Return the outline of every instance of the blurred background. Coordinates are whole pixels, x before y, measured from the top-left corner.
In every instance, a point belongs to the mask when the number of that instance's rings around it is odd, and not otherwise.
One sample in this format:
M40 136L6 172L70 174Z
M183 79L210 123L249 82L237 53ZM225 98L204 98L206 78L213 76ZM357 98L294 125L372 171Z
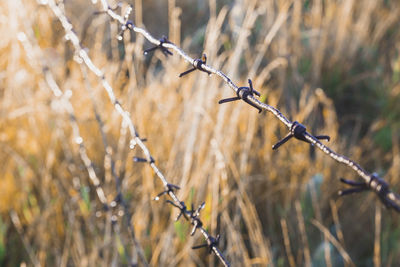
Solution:
M170 182L182 186L177 195L188 204L207 203L200 216L211 235L222 235L219 246L233 266L396 266L400 261L400 215L382 206L374 193L364 193L339 198L337 192L344 187L338 178L357 179L355 173L305 143L292 140L273 152L271 146L287 133L287 129L273 116L265 112L258 114L256 109L242 102L218 105L218 99L234 96L233 92L220 78L197 71L178 79L178 74L191 67L177 55L165 57L160 51L144 56L143 51L153 46L141 36L125 32L123 42L116 39L121 26L100 12L102 6L89 0L70 0L60 4L95 64L104 71L120 102L129 112L140 136L144 138L158 166ZM125 217L133 227L138 242L150 266L219 266L217 258L206 250L191 250L192 246L205 242L200 234L190 237L191 225L184 220L173 222L179 211L165 203L166 197L154 202L153 197L163 190L161 183L148 165L132 162L133 156L143 156L138 148L130 149L130 138L127 128L110 102L99 80L79 60L60 23L48 7L32 0L2 0L0 6L0 266L116 266L143 265L130 235ZM130 18L158 38L164 35L196 59L205 51L210 65L223 71L239 86L247 86L247 79L251 78L263 101L279 109L290 119L303 122L311 133L331 135L329 147L357 161L369 171L381 174L396 193L400 191L400 25L400 2L396 0L239 0L233 1L171 0L167 1L135 0L122 3L110 2L123 15L129 3L134 7ZM116 176L127 205L126 210L119 203L109 211L104 210L88 172L92 168L110 204L118 196ZM83 150L87 152L89 163L84 161Z

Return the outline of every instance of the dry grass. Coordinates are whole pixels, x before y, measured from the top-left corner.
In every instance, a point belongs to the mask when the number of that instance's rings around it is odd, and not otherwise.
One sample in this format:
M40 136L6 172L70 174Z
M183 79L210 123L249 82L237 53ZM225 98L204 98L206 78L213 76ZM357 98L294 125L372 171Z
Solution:
M143 57L143 49L150 47L141 37L125 35L124 44L115 39L119 29L104 15L92 16L96 8L89 1L66 1L65 10L95 64L102 68L124 107L129 110L139 133L148 139L148 146L162 171L170 181L181 186L179 196L188 203L198 204L206 200L206 207L201 216L212 235L222 234L220 247L234 266L300 266L304 265L323 266L391 266L400 261L398 215L380 207L377 199L371 194L356 195L340 199L335 195L340 186L338 177L353 178L351 172L304 143L291 141L274 153L270 147L287 131L270 114L261 114L244 103L217 105L218 100L233 93L215 77L198 72L179 78L179 73L189 67L177 56L166 58L158 51L152 56ZM88 155L109 202L116 196L116 185L111 175L110 154L122 183L122 190L133 214L131 224L151 266L200 266L217 264L215 257L190 248L204 241L199 236L189 237L190 227L185 221L172 222L178 211L161 202L151 200L162 188L149 167L131 162L138 150L130 150L127 131L96 78L74 61L73 47L65 39L63 30L48 8L33 1L4 0L0 2L0 171L0 263L11 267L25 262L29 265L94 266L127 265L130 259L137 260L137 251L132 245L118 205L111 213L103 211L81 157L72 122L46 81L43 67L47 66L62 91L72 90L71 102ZM210 65L221 69L241 85L250 77L263 99L294 119L305 123L312 132L330 135L332 148L353 158L371 171L380 171L399 193L400 156L399 152L400 46L400 4L396 1L371 0L353 1L293 1L289 0L257 1L147 1L135 0L133 18L136 24L143 25L157 37L167 33L171 40L193 55L207 54ZM94 107L102 119L108 145L105 149ZM23 31L33 48L27 50L18 38ZM117 224L111 225L110 215L118 216Z

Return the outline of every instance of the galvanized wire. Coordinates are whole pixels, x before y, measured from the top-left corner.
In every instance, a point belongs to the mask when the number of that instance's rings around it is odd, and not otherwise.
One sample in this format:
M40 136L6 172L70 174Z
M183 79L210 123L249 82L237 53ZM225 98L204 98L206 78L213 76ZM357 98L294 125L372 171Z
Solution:
M276 108L260 101L255 93L249 79L250 87L238 87L225 73L206 64L205 60L192 58L179 47L163 38L159 40L152 36L148 31L143 28L135 26L133 22L128 19L132 9L130 6L124 17L120 15L111 8L106 0L101 0L102 11L120 24L121 28L121 34L117 37L121 40L124 31L129 30L143 36L151 43L165 51L173 50L193 66L194 69L217 75L236 93L237 97L225 102L237 100L242 100L248 104L260 110L265 110L271 113L285 125L289 130L289 134L282 140L278 143L278 147L293 137L296 139L307 142L316 147L336 161L345 165L355 171L358 176L362 178L363 183L354 183L344 180L344 182L356 188L346 192L358 192L366 190L370 190L376 193L380 200L388 207L400 212L400 197L392 191L387 183L375 173L370 173L363 168L356 162L334 151L326 145L321 142L320 139L328 139L313 135L306 130L305 126L296 121L291 121ZM192 232L194 233L197 229L202 233L207 241L207 245L217 256L225 266L229 266L229 262L225 258L220 251L217 246L219 238L215 238L208 233L204 228L199 216L199 212L204 205L200 205L197 210L192 209L188 209L184 202L180 201L175 192L178 188L170 183L156 165L154 160L135 128L129 114L121 105L117 99L111 86L107 81L104 74L99 68L94 65L87 52L80 44L80 40L73 30L73 26L68 20L61 9L57 6L53 0L49 0L47 4L62 24L69 40L75 48L75 52L90 71L96 75L106 92L115 109L120 115L128 127L132 140L133 146L139 146L145 155L144 159L136 158L136 161L142 161L147 162L162 182L164 186L165 190L162 194L166 194L170 196L172 200L170 203L180 209L180 214L191 222L194 227Z
M115 13L113 9L108 4L106 0L101 0L103 11L113 19L120 23L122 32L126 30L130 30L136 33L143 35L148 41L157 46L167 49L171 49L179 54L183 59L192 64L194 68L208 73L216 75L223 79L226 84L235 92L238 98L251 105L261 110L265 110L271 113L285 125L291 130L300 123L291 121L276 108L260 101L254 93L252 89L248 87L239 87L223 72L212 67L197 59L193 59L178 46L170 42L163 41L163 39L159 40L154 37L145 29L135 26L131 20L127 20L127 16L123 17ZM381 201L387 208L392 208L400 213L400 197L392 191L387 183L375 173L369 173L356 162L334 151L326 145L321 142L318 138L305 130L298 136L293 135L287 138L295 137L300 140L308 142L316 147L333 159L340 163L344 164L354 170L358 176L362 178L365 186L359 191L366 190L370 190L376 193Z
M230 266L230 264L224 256L217 246L218 245L219 237L214 238L203 226L203 223L200 218L200 210L204 208L204 204L200 205L198 209L189 209L184 202L179 199L175 192L177 187L169 183L166 178L157 166L149 150L143 142L135 128L130 116L129 112L124 109L116 97L113 89L109 82L106 80L105 75L93 62L85 49L81 46L79 38L73 29L73 25L68 20L63 11L53 0L50 0L44 3L49 6L62 25L66 33L66 37L72 44L75 50L75 55L77 55L93 74L97 76L101 84L107 93L108 96L115 109L122 118L128 127L131 137L131 147L132 149L137 146L141 149L145 156L144 162L147 162L162 182L166 191L163 192L171 197L172 201L168 201L180 210L180 214L190 222L193 226L192 235L198 230L202 233L207 242L207 245L212 252L218 257L224 266ZM107 8L106 13L111 17L124 25L128 22L127 18L131 9L126 13L125 17L121 17L112 10ZM143 159L136 158L139 163Z
M95 171L93 162L88 155L86 146L83 138L80 132L76 115L73 107L70 101L72 94L72 90L66 90L63 92L55 80L53 75L48 67L42 63L40 59L43 58L42 52L37 45L33 46L29 41L25 33L21 32L18 35L18 39L22 44L31 64L34 62L38 63L43 73L44 79L55 98L59 107L68 114L70 125L72 129L72 136L74 143L78 145L79 149L79 155L84 164L89 176L90 181L95 188L97 196L102 205L102 207L107 213L111 214L111 208L116 205L116 200L109 202L106 197L105 191L101 185L101 183ZM132 243L136 249L141 260L144 266L148 266L143 250L136 238L134 230L130 220L132 216L123 197L119 179L115 171L113 160L111 158L111 171L116 184L117 197L115 198L121 204L124 211L123 215L125 219L130 237ZM103 127L101 119L96 109L94 109L96 119L99 124L101 134L107 157L112 158L108 151L108 143L104 132L102 128ZM136 263L131 260L131 264L135 265ZM116 216L109 216L112 218Z

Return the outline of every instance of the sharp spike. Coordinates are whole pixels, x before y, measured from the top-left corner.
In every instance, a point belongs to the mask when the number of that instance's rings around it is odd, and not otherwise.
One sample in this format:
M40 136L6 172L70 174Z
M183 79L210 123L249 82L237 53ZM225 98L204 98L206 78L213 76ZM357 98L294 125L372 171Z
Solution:
M233 98L228 98L220 100L219 100L218 104L220 104L236 101L242 99L239 97L231 97Z
M178 76L181 77L182 77L194 71L195 69L196 71L196 68L192 68L184 72L183 72Z
M277 149L288 141L294 136L292 135L294 134L290 133L288 134L287 134L284 138L279 141L274 145L272 147L273 150L276 150Z

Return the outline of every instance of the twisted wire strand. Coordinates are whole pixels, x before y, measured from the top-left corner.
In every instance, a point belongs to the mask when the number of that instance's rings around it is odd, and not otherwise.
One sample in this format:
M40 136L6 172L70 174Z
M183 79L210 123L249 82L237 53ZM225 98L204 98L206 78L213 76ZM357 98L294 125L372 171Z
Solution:
M110 207L113 207L113 201L109 202L105 196L105 192L100 183L100 181L96 174L94 170L92 161L87 154L87 150L83 139L80 134L79 128L74 110L72 105L69 99L71 95L69 89L63 93L59 88L54 79L54 78L49 70L45 68L44 71L45 79L47 83L51 89L55 97L59 99L62 105L69 116L75 142L79 145L79 153L82 160L89 175L89 177L96 189L96 193L106 212L111 213ZM130 221L131 216L129 212L125 202L120 191L119 185L117 185L117 194L124 210L124 214L123 215L126 221L131 241L134 245L138 252L140 258L144 266L148 266L144 253L143 249L140 245L135 236L134 230ZM135 264L131 258L131 263ZM115 173L112 171L114 177ZM116 179L116 183L118 182Z
M79 155L84 164L89 176L90 180L95 187L98 198L106 212L111 212L110 207L113 207L113 200L109 203L106 197L105 191L102 187L94 169L92 160L88 156L86 147L83 139L80 133L79 127L73 106L70 101L72 94L71 90L62 91L55 80L53 75L48 67L40 62L39 58L43 58L37 54L42 53L37 46L33 47L29 41L25 33L21 32L18 35L18 39L23 46L31 63L34 60L38 62L42 70L44 77L44 79L52 93L69 117L70 125L72 129L72 134L74 141L79 147ZM113 162L111 162L111 170L115 180L117 191L117 196L124 210L124 217L128 226L128 233L129 231L131 241L137 250L144 266L149 266L145 258L143 249L140 245L135 236L134 230L130 221L131 216L126 203L122 195L119 179L115 172ZM106 149L106 155L111 158L107 150L108 145L106 137L102 127L102 122L96 109L95 110L96 119L100 125L100 129L103 143Z
M170 42L164 42L155 38L146 29L135 26L133 22L117 14L108 4L107 0L101 0L103 11L113 19L119 22L123 31L128 29L134 32L142 35L151 43L157 46L173 50L179 54L182 58L194 66L199 69L218 76L223 79L226 84L243 100L249 104L262 110L265 110L271 113L283 123L290 130L296 122L292 122L276 108L267 104L262 102L252 94L250 94L245 90L240 90L241 87L237 86L226 74L202 62L198 67L196 64L196 60L191 57L176 45ZM323 143L321 143L317 137L306 131L301 135L308 142L315 146L334 160L347 166L353 170L362 178L365 185L369 190L373 191L378 195L380 200L389 208L392 208L398 212L400 212L400 196L392 191L387 183L375 173L369 173L356 162L334 151Z
M112 87L105 78L105 74L93 63L86 50L82 48L79 38L73 29L73 25L68 20L60 7L52 0L48 0L47 3L41 3L48 5L51 10L61 23L66 33L67 40L71 42L75 50L76 54L88 68L93 73L98 77L103 87L106 91L111 102L116 110L128 126L129 132L132 138L132 149L138 145L145 155L146 160L163 184L165 189L165 193L167 194L172 198L174 206L180 209L181 214L194 226L192 234L197 230L201 232L209 245L209 249L216 255L224 266L230 266L230 264L219 249L216 242L214 242L220 238L215 238L208 233L199 217L200 206L197 211L189 210L184 202L179 200L179 199L165 177L156 165L153 158L150 153L149 149L146 147L135 128L130 116L129 112L125 110L117 99L115 95ZM106 13L112 18L125 25L127 22L127 17L132 9L130 8L124 18L118 15L110 9L107 6ZM154 42L156 39L149 34L148 34L147 38L152 38ZM146 34L146 31L139 29L142 34ZM186 59L191 59L188 55ZM104 7L104 2L102 1Z
M112 88L106 80L102 71L95 66L89 57L86 51L80 46L79 39L73 31L72 25L68 21L62 12L52 0L49 0L48 4L63 26L78 55L92 72L100 78L102 84L115 108L128 126L131 135L135 144L141 148L145 155L148 162L156 174L167 188L169 184L166 179L156 165L149 151L139 137L130 118L129 113L122 108L121 104L117 101ZM350 159L334 151L322 143L314 136L306 131L303 135L306 140L336 161L349 167L353 170L362 178L369 189L375 192L387 206L400 212L400 199L398 195L393 192L388 188L382 191L383 185L381 180L375 179L376 175L368 172L357 163ZM135 26L132 22L128 25L128 21L124 18L113 11L109 6L106 0L101 0L102 5L105 13L113 19L118 21L122 26L142 35L150 42L158 46L171 49L178 53L178 54L194 66L195 60L185 53L182 49L171 43L162 42L154 37L144 29ZM271 113L290 129L291 129L294 123L284 116L278 109L260 101L254 96L248 94L244 97L239 90L239 87L223 72L205 64L201 64L201 68L222 78L228 86L244 100L244 98L256 106ZM168 191L168 194L178 206L181 203L173 191ZM210 238L209 233L201 231L208 241ZM222 254L216 252L217 249L214 245L213 250L217 256ZM184 206L179 206L182 210Z

